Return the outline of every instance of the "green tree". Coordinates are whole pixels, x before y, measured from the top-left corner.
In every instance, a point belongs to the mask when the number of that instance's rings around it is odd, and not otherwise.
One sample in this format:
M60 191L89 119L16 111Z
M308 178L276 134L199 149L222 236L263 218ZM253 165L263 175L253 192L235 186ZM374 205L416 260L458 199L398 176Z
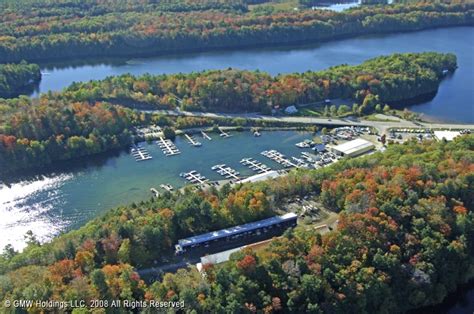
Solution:
M118 251L118 258L120 262L125 263L130 263L131 259L130 258L130 238L129 240L128 238L123 240Z
M174 140L176 138L176 134L174 129L170 127L167 126L163 128L163 134L166 139Z
M340 105L338 108L337 113L340 117L341 116L345 114L350 111L349 107L346 105Z
M109 288L107 284L105 275L103 271L99 269L95 269L91 274L91 280L93 285L98 291L101 298L105 300L110 299L111 295L110 296Z
M352 113L358 115L359 115L360 111L359 113L359 105L355 103L352 105Z
M326 105L323 110L323 114L325 117L329 117L330 115L329 107Z

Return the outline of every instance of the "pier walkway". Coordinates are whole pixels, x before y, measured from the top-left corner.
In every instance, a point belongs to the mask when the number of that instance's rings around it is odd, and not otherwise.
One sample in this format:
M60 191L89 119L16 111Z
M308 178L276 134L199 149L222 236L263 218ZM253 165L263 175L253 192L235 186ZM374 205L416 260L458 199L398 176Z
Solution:
M180 152L179 150L171 140L160 137L157 143L160 148L162 149L163 153L167 156L171 156L180 154Z
M203 186L209 181L208 179L196 171L194 170L191 171L186 173L182 173L179 175L191 183L196 184Z
M132 156L137 160L135 161L143 161L152 159L152 157L147 150L143 148L136 145L135 145L131 147L131 152Z
M240 177L238 176L240 173L230 167L226 166L226 164L220 164L212 167L211 169L216 171L216 172L222 176L223 176L228 179L231 179L240 180Z
M224 138L227 138L231 136L231 135L225 132L220 128L219 127L220 134L221 132L220 136Z
M273 170L271 168L264 164L257 161L257 160L250 158L245 158L240 161L240 162L242 165L247 166L252 170L260 174L263 173Z
M191 136L185 133L186 134L184 134L187 139L192 146L196 147L200 147L202 145L201 142L197 141Z
M213 139L207 134L203 131L201 131L202 136L206 139L210 141Z
M161 184L160 187L165 190L169 192L173 191L174 187L169 184Z
M282 154L275 150L271 150L269 151L263 151L261 154L266 157L280 164L284 167L286 168L293 167L299 167L298 165L289 160Z

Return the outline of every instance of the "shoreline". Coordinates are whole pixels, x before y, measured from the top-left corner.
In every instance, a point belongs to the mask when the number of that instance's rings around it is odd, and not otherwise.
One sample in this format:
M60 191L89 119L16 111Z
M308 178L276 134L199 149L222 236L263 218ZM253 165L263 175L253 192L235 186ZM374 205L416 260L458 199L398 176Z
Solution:
M377 36L392 35L410 33L436 29L463 27L474 27L474 23L463 23L461 24L440 26L438 25L434 26L420 27L416 29L406 30L402 31L392 30L373 32L368 32L356 34L341 34L324 38L289 41L276 43L271 43L239 44L227 46L206 47L191 49L182 49L170 50L159 52L132 52L121 55L113 55L105 56L97 54L96 55L67 57L50 60L42 58L32 59L28 59L27 62L39 64L42 69L49 69L46 67L42 67L47 65L54 67L68 60L68 65L63 68L73 66L74 62L80 62L84 65L84 60L95 59L104 59L124 62L139 58L150 58L177 55L186 55L200 53L209 53L223 51L236 51L256 49L279 48L283 48L293 46L301 47L307 45L312 45L323 44L329 42L350 39ZM8 60L7 63L12 62L20 62L18 61Z

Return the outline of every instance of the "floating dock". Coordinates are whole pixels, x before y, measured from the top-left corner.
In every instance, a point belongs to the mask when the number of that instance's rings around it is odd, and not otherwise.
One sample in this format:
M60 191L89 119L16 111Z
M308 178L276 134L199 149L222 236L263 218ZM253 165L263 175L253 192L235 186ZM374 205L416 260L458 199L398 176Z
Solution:
M281 165L286 168L293 167L298 167L298 165L288 159L282 154L275 150L272 150L268 151L264 151L260 154L280 164Z
M310 163L313 163L321 159L322 158L318 155L313 154L305 152L302 152L301 154L303 159Z
M272 169L266 165L257 161L257 160L250 158L245 158L240 161L240 163L243 165L247 166L252 170L260 174L263 173L271 171Z
M185 133L186 134L184 134L190 144L195 147L199 147L203 145L198 141L197 141L191 136Z
M161 184L160 187L165 190L169 192L173 191L174 187L169 184Z
M240 180L240 176L239 178L240 173L230 167L229 167L225 164L220 164L212 167L211 169L215 171L222 176L228 179L231 179Z
M204 138L210 141L212 140L212 139L208 134L203 131L201 131L201 133L203 137Z
M133 145L131 148L131 152L132 156L137 160L135 161L143 161L152 159L152 157L147 150L143 148L136 145Z
M227 138L231 136L231 135L225 132L220 128L219 127L220 134L221 132L220 136L224 138Z
M157 143L160 148L162 149L163 153L167 156L171 156L180 154L180 152L179 150L171 140L160 137Z
M194 170L191 171L186 173L182 173L179 175L191 183L196 184L203 186L207 183L208 183L208 179L196 171Z
M292 160L296 162L296 167L301 168L307 168L309 167L307 163L306 163L304 159L295 157L292 157Z

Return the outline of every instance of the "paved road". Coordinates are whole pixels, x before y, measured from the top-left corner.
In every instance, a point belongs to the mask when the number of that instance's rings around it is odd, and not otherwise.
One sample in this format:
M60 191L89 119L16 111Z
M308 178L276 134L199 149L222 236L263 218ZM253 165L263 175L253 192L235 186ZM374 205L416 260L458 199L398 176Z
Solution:
M168 115L201 117L218 118L240 118L265 121L274 122L288 122L308 124L329 125L363 126L368 126L376 128L381 134L386 133L388 129L395 128L408 128L459 129L469 129L474 130L474 124L433 123L429 123L425 122L415 123L411 121L404 120L394 121L380 121L358 120L356 121L348 119L307 117L279 116L271 116L254 113L243 113L239 114L221 113L195 112L168 110L157 110L149 111L145 110L145 112L154 112Z

